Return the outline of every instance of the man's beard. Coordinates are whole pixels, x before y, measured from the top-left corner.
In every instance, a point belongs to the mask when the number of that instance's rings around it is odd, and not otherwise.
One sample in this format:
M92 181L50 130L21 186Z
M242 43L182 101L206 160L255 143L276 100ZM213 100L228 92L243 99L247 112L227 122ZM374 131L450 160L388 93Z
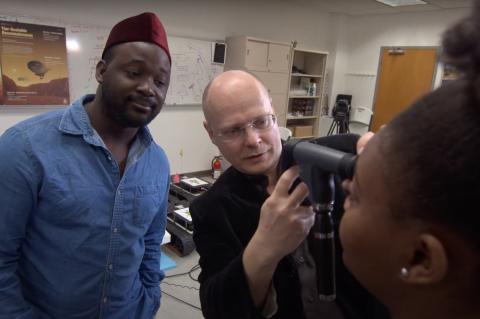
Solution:
M145 126L149 124L156 116L160 110L157 111L158 106L155 102L151 106L150 112L146 118L137 117L129 116L128 111L128 107L127 102L134 99L131 98L123 103L116 103L114 98L110 94L108 89L103 84L101 87L102 92L103 106L102 110L106 117L112 120L117 123L122 127L127 128L137 128Z

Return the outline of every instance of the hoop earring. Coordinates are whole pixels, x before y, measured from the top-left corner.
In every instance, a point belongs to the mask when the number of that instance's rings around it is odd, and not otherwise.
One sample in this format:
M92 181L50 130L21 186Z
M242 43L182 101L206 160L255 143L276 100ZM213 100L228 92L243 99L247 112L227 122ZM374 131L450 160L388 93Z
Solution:
M406 267L402 267L400 271L400 277L404 279L408 277L409 275L409 271Z

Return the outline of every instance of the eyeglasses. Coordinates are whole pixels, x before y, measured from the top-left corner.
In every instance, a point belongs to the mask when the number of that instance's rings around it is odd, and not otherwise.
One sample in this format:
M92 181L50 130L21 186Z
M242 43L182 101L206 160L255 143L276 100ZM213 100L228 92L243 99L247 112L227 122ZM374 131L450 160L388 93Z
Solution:
M256 131L265 131L273 127L276 121L275 115L271 114L267 114L260 117L256 118L250 122L240 126L236 126L220 130L216 135L218 137L225 141L231 141L239 139L244 137L246 129L250 127Z

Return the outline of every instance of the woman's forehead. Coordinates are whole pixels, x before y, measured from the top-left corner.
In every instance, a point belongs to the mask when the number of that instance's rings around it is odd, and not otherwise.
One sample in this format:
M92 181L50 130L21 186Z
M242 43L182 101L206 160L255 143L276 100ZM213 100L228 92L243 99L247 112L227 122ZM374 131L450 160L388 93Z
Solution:
M383 184L383 174L382 172L388 159L381 155L380 146L382 139L382 134L375 134L367 144L358 159L355 174L356 184L363 189L373 189L378 187L380 191L382 189L379 184Z

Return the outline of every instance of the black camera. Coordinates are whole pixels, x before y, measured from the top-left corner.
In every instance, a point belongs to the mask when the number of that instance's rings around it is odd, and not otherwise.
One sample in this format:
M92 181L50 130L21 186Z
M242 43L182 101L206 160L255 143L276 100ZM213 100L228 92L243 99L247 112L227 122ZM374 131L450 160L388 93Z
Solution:
M344 118L348 119L349 117L350 110L350 106L347 100L344 100L342 99L337 101L332 110L332 116L335 118Z
M333 118L332 123L328 131L327 135L331 135L335 132L338 134L350 133L349 126L349 121L350 111L351 107L352 95L339 94L337 96L335 104L332 110L332 116Z

